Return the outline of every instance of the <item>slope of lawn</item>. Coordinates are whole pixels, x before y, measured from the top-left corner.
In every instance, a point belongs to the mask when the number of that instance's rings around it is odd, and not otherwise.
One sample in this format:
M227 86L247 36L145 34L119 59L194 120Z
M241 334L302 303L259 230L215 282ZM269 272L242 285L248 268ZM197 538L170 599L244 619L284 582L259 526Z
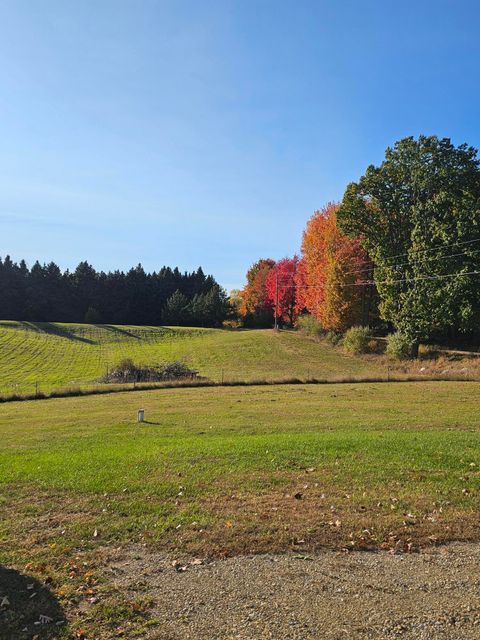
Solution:
M479 382L405 382L401 383L151 390L144 392L0 404L0 565L12 566L28 574L27 582L46 583L65 611L70 624L54 636L110 639L129 629L128 637L151 637L147 631L162 622L149 618L149 598L117 590L111 566L113 549L126 549L147 561L150 548L183 560L243 553L293 551L300 560L322 546L344 549L384 548L407 552L453 539L480 539L480 420L478 412ZM144 407L148 423L136 424L136 410Z
M0 325L0 392L31 392L38 382L39 389L46 391L67 385L87 385L94 382L123 358L128 357L139 363L154 364L159 361L183 358L202 375L214 379L242 379L300 377L314 376L323 378L373 375L384 374L384 368L370 361L345 355L340 351L293 332L275 332L268 330L234 331L215 329L152 327L15 322L3 321Z

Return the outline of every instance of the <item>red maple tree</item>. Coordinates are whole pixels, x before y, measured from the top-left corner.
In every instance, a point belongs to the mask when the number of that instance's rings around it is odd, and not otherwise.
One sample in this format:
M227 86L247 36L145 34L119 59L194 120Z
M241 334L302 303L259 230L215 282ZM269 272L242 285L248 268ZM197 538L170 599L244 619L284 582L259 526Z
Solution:
M269 272L266 281L266 288L268 298L280 323L293 326L298 314L296 291L297 293L296 274L299 261L297 255L292 258L284 258L276 263Z

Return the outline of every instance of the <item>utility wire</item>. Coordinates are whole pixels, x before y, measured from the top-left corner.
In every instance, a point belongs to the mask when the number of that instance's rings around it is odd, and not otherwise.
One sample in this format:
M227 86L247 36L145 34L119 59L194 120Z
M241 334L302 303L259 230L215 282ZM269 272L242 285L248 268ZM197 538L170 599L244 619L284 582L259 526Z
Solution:
M419 281L428 280L433 280L465 276L476 275L480 275L480 271L473 271L469 272L463 272L447 274L418 276L418 277L378 282L370 281L360 282L355 284L359 286L365 285L380 284L380 285L385 284L389 285L398 283ZM339 285L342 286L351 286L347 284L348 285Z
M372 265L371 267L359 270L355 270L347 272L343 275L351 275L369 272L376 268L384 268L397 269L398 267L405 266L412 264L411 262L404 262L391 265L386 265L379 267ZM443 260L461 256L464 255L469 258L473 254L480 253L480 249L475 249L468 253L464 251L459 253L446 255L447 256L431 256L437 260ZM426 260L429 258L428 256L420 259L421 260Z
M384 268L397 269L398 267L405 266L412 264L411 262L402 262L391 265L387 265L379 267L373 265L370 267L363 269L349 271L344 273L343 275L352 275L371 272L376 268ZM434 257L435 259L440 261L457 257L463 256L469 257L473 254L480 253L480 249L475 249L468 253L464 251L453 254L449 254L445 256ZM438 251L448 246L447 244L443 247L439 247L434 250ZM476 240L470 241L468 242L480 242L480 239ZM425 260L429 258L427 257L419 260ZM435 249L425 250L426 251L431 251ZM455 246L454 244L449 246Z
M338 285L342 287L372 285L379 284L392 284L425 280L443 279L465 275L480 275L480 271L467 272L430 276L429 275L412 278L398 279L397 280L376 282L372 280ZM421 254L433 251L439 251L445 248L453 247L480 242L480 238L423 250L416 252ZM323 285L300 285L294 284L288 285L278 282L277 289L296 288L323 288ZM464 255L468 257L473 253L480 253L480 249L475 249L469 255L465 251L435 258L440 261ZM363 273L371 272L376 268L373 264L372 267L364 269L347 272L342 275L353 275ZM399 267L411 264L410 262L405 262L392 265L386 265L386 268L396 269ZM398 257L411 255L410 252L389 257L388 259Z
M475 243L480 242L480 238L474 239L460 242L456 242L451 244L438 246L439 247L433 247L428 249L420 250L412 250L416 253L427 253L433 251L438 251L442 249L465 245ZM410 250L409 252L398 254L392 256L388 256L387 260L399 257L405 257L411 255Z
M383 284L387 284L387 285L399 283L427 280L432 280L474 275L480 275L480 271L473 271L471 272L463 272L438 275L430 275L420 276L413 278L401 279L386 281L376 282L372 280L366 281L362 281L355 283L339 284L340 287L361 286ZM286 285L278 288L299 288L303 289L308 288L324 288L324 285Z

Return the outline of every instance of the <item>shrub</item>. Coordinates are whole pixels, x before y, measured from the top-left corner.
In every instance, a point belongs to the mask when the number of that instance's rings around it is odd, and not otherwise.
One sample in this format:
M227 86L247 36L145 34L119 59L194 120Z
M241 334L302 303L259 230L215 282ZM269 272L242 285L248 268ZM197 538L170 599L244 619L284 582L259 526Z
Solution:
M339 333L332 331L330 331L326 333L325 338L326 341L333 346L336 346L340 344L342 340L342 335Z
M181 361L177 361L170 363L161 363L156 366L143 366L135 365L131 359L124 359L114 368L105 375L100 381L106 383L150 382L181 379L190 379L197 378L198 372L187 367L185 363Z
M309 314L306 314L299 316L296 322L296 328L301 332L313 337L319 337L324 334L324 330L318 320L313 316Z
M361 326L354 326L347 330L343 338L342 345L346 352L353 354L360 354L369 352L369 343L371 339L370 328Z
M387 337L386 353L389 357L397 359L407 359L412 357L412 343L405 335L397 331L396 333L390 334Z
M223 321L222 326L225 329L237 329L242 327L242 323L240 320L234 319L228 319Z

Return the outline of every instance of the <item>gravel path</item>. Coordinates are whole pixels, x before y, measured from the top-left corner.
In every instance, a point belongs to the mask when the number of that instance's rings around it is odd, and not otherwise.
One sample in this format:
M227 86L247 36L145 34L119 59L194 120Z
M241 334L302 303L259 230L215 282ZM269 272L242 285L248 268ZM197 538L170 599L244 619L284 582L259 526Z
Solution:
M241 557L207 563L172 566L172 560L136 549L122 552L122 557L112 558L113 582L130 595L148 595L155 603L153 613L159 623L151 637L161 640L205 640L262 639L289 640L365 639L442 640L447 639L476 640L480 639L480 544L454 544L421 554L403 555L326 552L307 558L296 555Z

